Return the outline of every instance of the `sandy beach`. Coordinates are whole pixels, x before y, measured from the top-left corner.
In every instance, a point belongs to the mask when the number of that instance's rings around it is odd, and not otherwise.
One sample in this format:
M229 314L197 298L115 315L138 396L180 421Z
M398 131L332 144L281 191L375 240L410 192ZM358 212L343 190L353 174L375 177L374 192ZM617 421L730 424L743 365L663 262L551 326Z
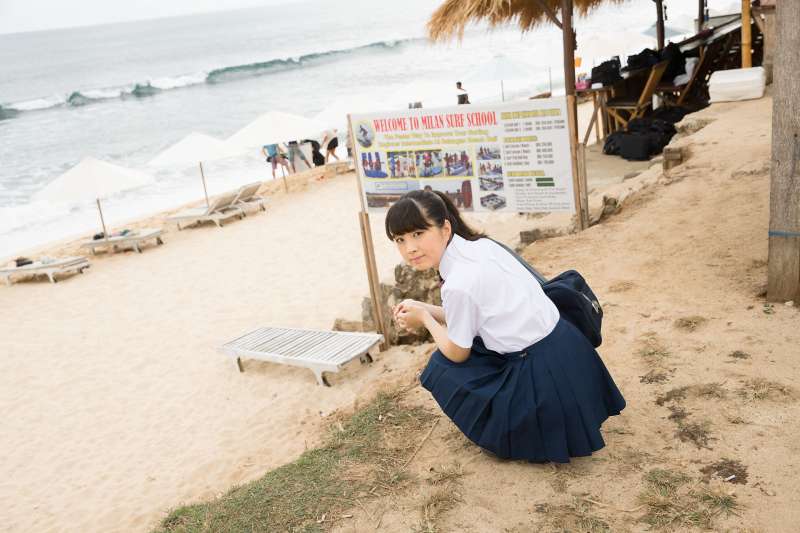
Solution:
M0 402L5 418L0 444L0 506L3 510L2 531L149 531L176 505L209 499L293 459L320 440L334 410L350 409L382 388L413 383L432 346L396 347L382 353L372 365L354 364L331 378L332 388L319 388L309 370L249 361L244 374L215 348L248 330L267 325L330 329L335 318L361 319L361 299L369 294L357 218L359 200L352 172L317 182L310 173L295 177L289 195L271 183L267 211L219 228L211 226L167 232L164 246L92 258L92 269L52 285L39 279L0 288L2 346ZM658 164L632 178L594 191L593 203L610 191L628 196L621 212L584 232L538 242L524 249L524 255L548 275L576 267L592 283L606 310L602 355L629 403L625 413L606 424L607 449L562 469L493 461L458 440L448 422L440 425L413 465L417 476L441 461L442 449L469 466L459 489L462 503L441 518L440 531L528 531L551 523L534 509L537 504L566 505L579 492L603 502L595 513L615 531L642 531L646 526L614 508L634 509L644 469L666 465L696 474L700 467L727 456L748 466L749 482L733 487L743 505L738 515L720 519L716 526L733 531L790 531L800 520L797 490L797 396L790 392L761 400L741 400L748 380L760 378L800 391L798 306L764 303L771 99L762 100L713 106L697 114L714 121L693 135L673 142L688 147L690 159L664 176ZM675 387L717 383L722 391L709 397L685 392L683 404L692 420L709 420L712 442L703 448L676 438L676 424L661 397ZM519 231L556 220L497 215L473 219L496 238L516 246ZM372 509L385 508L384 531L406 531L418 521L416 495L405 494L390 504L378 500ZM384 235L381 216L372 216L376 255L382 279L389 277L399 257ZM335 526L343 531L367 531L365 517L356 509L354 517ZM663 345L670 355L657 362L642 356L642 346ZM431 398L418 387L414 393L422 405L435 409ZM66 243L51 251L67 253L75 247ZM735 350L748 354L743 360L729 357ZM748 136L732 135L746 126Z

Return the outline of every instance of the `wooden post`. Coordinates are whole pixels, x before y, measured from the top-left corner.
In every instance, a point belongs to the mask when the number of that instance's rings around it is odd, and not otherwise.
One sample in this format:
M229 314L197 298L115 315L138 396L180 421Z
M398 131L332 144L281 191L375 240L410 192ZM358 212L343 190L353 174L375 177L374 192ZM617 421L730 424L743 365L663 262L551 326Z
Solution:
M742 0L742 18L741 37L742 41L741 46L742 60L741 64L743 68L750 68L752 65L752 54L751 21L750 0Z
M800 2L793 1L776 2L776 50L773 89L772 142L770 194L770 210L767 299L771 301L794 301L800 304L800 101L797 97L800 92L800 55L796 54L800 47L800 27L797 23L800 18Z
M575 37L572 22L573 3L572 0L562 0L562 27L564 72L565 94L569 97L571 94L574 98L575 92L575 66L574 62L575 58ZM577 129L571 132L573 138L577 143ZM575 102L573 97L571 104L574 108ZM570 105L568 97L568 105Z
M570 146L570 155L573 184L573 193L576 211L577 225L580 230L585 230L588 226L588 217L583 212L583 207L584 203L580 185L577 149L578 144L576 140L577 130L577 123L575 99L574 94L566 96L567 102L567 109Z
M659 51L663 50L665 37L664 33L663 0L654 0L656 5L657 13L656 25L657 41L657 50Z
M199 166L200 170L202 183L203 185L205 198L207 206L208 208L210 205L209 198L208 196L206 183L202 161L200 163L199 161Z
M705 12L705 0L698 0L698 10L697 27L696 29L698 33L702 30L704 26Z
M590 224L589 216L588 199L587 171L586 158L586 147L585 143L580 143L578 146L577 160L578 158L578 182L580 193L580 222L582 229L588 228Z
M380 347L382 351L389 347L386 324L381 304L382 295L380 285L368 212L363 189L361 183L361 169L358 163L357 151L354 143L353 157L356 170L356 178L361 209L359 213L359 222L362 238L362 244L367 272L372 308L372 313L377 332L383 335L384 340ZM353 131L351 118L348 113L348 132L352 139L357 139Z
M101 220L101 223L103 231L104 239L107 241L109 237L104 220L103 214L99 198L96 198L96 202Z

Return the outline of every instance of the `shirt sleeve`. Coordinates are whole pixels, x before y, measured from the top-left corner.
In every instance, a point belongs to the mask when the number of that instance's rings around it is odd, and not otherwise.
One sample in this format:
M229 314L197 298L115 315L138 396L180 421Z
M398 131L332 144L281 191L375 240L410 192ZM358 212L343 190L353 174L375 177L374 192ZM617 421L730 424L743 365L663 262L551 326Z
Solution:
M448 336L451 341L462 348L471 348L474 338L477 334L482 322L479 307L467 291L456 289L442 292L445 319L447 324Z

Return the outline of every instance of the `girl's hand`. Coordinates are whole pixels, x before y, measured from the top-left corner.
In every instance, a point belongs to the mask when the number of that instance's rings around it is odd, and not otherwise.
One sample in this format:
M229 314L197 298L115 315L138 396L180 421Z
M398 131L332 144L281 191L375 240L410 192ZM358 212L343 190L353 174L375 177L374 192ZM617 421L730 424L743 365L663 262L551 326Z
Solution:
M416 305L424 305L422 303L412 299L406 299L392 307L392 311L393 317L396 321L399 312L407 310L410 307Z
M424 324L424 320L429 313L425 306L419 302L411 300L407 300L398 305L395 314L395 320L400 327L408 331L419 330Z

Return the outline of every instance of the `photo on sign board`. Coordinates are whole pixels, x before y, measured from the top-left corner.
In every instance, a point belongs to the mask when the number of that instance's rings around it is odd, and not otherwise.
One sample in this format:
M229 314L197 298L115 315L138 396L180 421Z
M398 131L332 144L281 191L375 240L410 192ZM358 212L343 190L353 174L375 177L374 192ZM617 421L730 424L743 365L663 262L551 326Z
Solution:
M438 150L421 150L415 152L418 175L421 178L425 178L436 177L442 175L443 171L442 151L437 149Z
M445 151L444 155L445 171L445 175L450 176L473 176L473 165L470 157L466 149L460 149L462 150Z
M434 191L439 191L446 194L460 210L474 210L473 202L472 185L471 180L451 180L425 180L421 182L423 190Z
M419 181L415 179L413 180L396 180L374 181L365 181L364 187L368 208L382 208L390 206L408 192L420 189Z
M493 193L480 197L480 201L481 205L485 208L494 211L505 208L507 204L506 199L504 196Z
M367 148L371 147L375 137L375 132L370 123L365 121L366 122L361 122L355 127L356 133L356 140L363 148Z
M415 160L413 152L403 151L387 152L388 170L391 178L401 178L416 177L416 169Z
M503 172L502 165L500 161L488 161L479 163L479 177L501 177Z
M502 191L504 188L504 181L502 177L479 177L479 189L482 191Z
M380 152L361 152L361 164L365 176L369 178L387 178L388 176L386 171L384 162L382 161Z
M495 144L482 144L478 146L476 152L478 160L492 160L501 158L501 153L500 146Z

